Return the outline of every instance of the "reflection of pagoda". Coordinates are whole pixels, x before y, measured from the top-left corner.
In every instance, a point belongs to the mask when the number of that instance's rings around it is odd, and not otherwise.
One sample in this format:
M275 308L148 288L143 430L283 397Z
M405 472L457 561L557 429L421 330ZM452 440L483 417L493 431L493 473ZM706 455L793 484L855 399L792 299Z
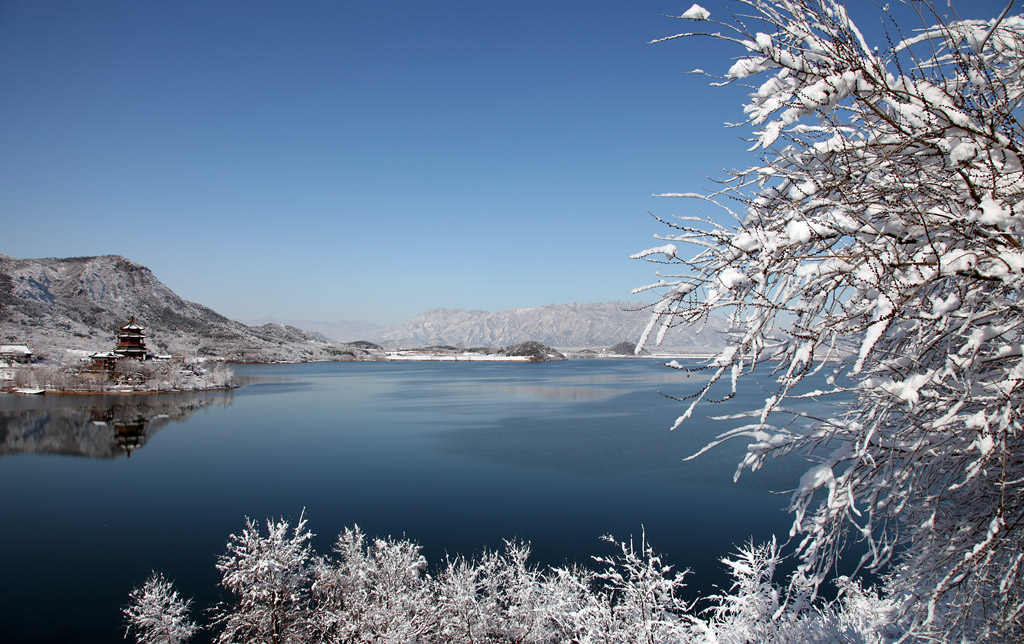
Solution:
M144 432L149 420L140 417L130 421L113 422L113 429L115 433L115 443L130 457L132 451L143 446L146 439Z
M116 345L113 352L122 357L134 358L140 360L144 360L149 357L149 353L144 343L143 327L135 323L133 315L128 323L118 328L115 333L116 337Z
M106 409L94 409L91 414L92 423L99 425L105 425L114 431L114 444L129 457L133 451L143 446L147 439L145 431L150 421L140 413L132 413L118 404Z

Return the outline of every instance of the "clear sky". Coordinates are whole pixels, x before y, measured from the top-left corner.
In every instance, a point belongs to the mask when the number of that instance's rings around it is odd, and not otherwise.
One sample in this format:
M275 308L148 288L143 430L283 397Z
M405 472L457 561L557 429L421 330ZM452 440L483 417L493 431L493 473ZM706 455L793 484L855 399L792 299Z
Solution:
M633 299L631 289L656 280L653 266L627 257L651 245L659 226L646 214L698 214L681 201L653 199L650 193L700 191L725 169L751 164L739 132L721 126L742 119L740 88L714 90L687 70L725 71L737 51L706 41L647 42L686 29L688 23L663 17L687 10L691 3L660 0L433 1L91 0L0 0L0 252L20 258L121 254L146 265L178 294L233 317L398 322L435 306L496 310L549 304ZM1004 1L971 2L971 17L994 17ZM702 4L719 17L729 2L710 0Z

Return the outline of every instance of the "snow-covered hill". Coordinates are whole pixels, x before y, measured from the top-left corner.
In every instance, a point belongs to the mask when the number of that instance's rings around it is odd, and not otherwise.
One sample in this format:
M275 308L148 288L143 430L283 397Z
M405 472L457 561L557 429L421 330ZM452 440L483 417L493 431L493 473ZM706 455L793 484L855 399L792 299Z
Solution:
M251 327L229 319L204 306L182 299L161 282L145 266L119 256L31 259L18 259L0 254L0 342L5 343L28 343L37 354L59 360L66 349L94 352L112 349L114 329L133 318L146 329L148 347L158 353L175 353L190 356L220 356L235 360L258 361L294 361L330 359L329 344L314 338L296 328L273 324Z

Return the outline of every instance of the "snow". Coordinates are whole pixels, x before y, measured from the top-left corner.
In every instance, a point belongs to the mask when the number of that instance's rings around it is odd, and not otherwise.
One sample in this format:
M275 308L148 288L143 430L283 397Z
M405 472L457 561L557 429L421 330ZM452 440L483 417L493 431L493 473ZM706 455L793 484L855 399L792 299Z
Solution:
M658 247L650 248L635 254L631 255L631 259L640 259L648 257L652 255L663 254L668 261L676 257L677 247L673 244L667 244Z
M791 243L804 243L810 240L812 236L811 226L806 222L802 221L792 220L786 224L785 233Z
M802 475L796 491L798 495L809 494L823 487L827 487L830 490L834 491L836 483L832 468L826 464L821 464L810 469Z
M734 268L730 267L718 274L718 279L725 289L730 290L740 287L746 284L750 281L748 277L738 270Z
M697 4L693 4L689 9L680 16L680 18L698 21L703 20L707 20L710 16L710 12Z
M904 380L895 382L890 380L878 385L894 396L906 402L911 408L920 400L920 389L933 378L933 374L927 373L923 373L910 376Z
M993 226L1003 226L1007 218L1012 214L1012 210L1006 205L998 201L991 196L987 196L981 201L980 206L982 214L977 220L983 224Z

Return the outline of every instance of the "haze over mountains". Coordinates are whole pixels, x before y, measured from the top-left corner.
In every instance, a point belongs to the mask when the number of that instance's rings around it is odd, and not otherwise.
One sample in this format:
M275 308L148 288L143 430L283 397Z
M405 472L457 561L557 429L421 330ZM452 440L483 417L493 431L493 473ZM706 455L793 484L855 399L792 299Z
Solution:
M363 322L311 322L262 319L251 325L233 321L207 307L182 299L158 280L148 268L121 256L31 259L18 259L0 254L0 343L29 343L36 352L45 355L48 348L99 351L111 348L113 330L133 317L147 329L150 348L156 352L214 356L247 361L302 361L331 359L339 355L331 342L368 341L386 345L411 346L449 345L469 347L505 346L530 340L561 348L606 348L622 342L636 342L649 319L649 312L623 302L588 304L556 304L535 308L491 312L438 308L419 314L394 328ZM707 350L720 345L725 323L714 319L701 334L691 329L674 329L664 346L673 350Z

